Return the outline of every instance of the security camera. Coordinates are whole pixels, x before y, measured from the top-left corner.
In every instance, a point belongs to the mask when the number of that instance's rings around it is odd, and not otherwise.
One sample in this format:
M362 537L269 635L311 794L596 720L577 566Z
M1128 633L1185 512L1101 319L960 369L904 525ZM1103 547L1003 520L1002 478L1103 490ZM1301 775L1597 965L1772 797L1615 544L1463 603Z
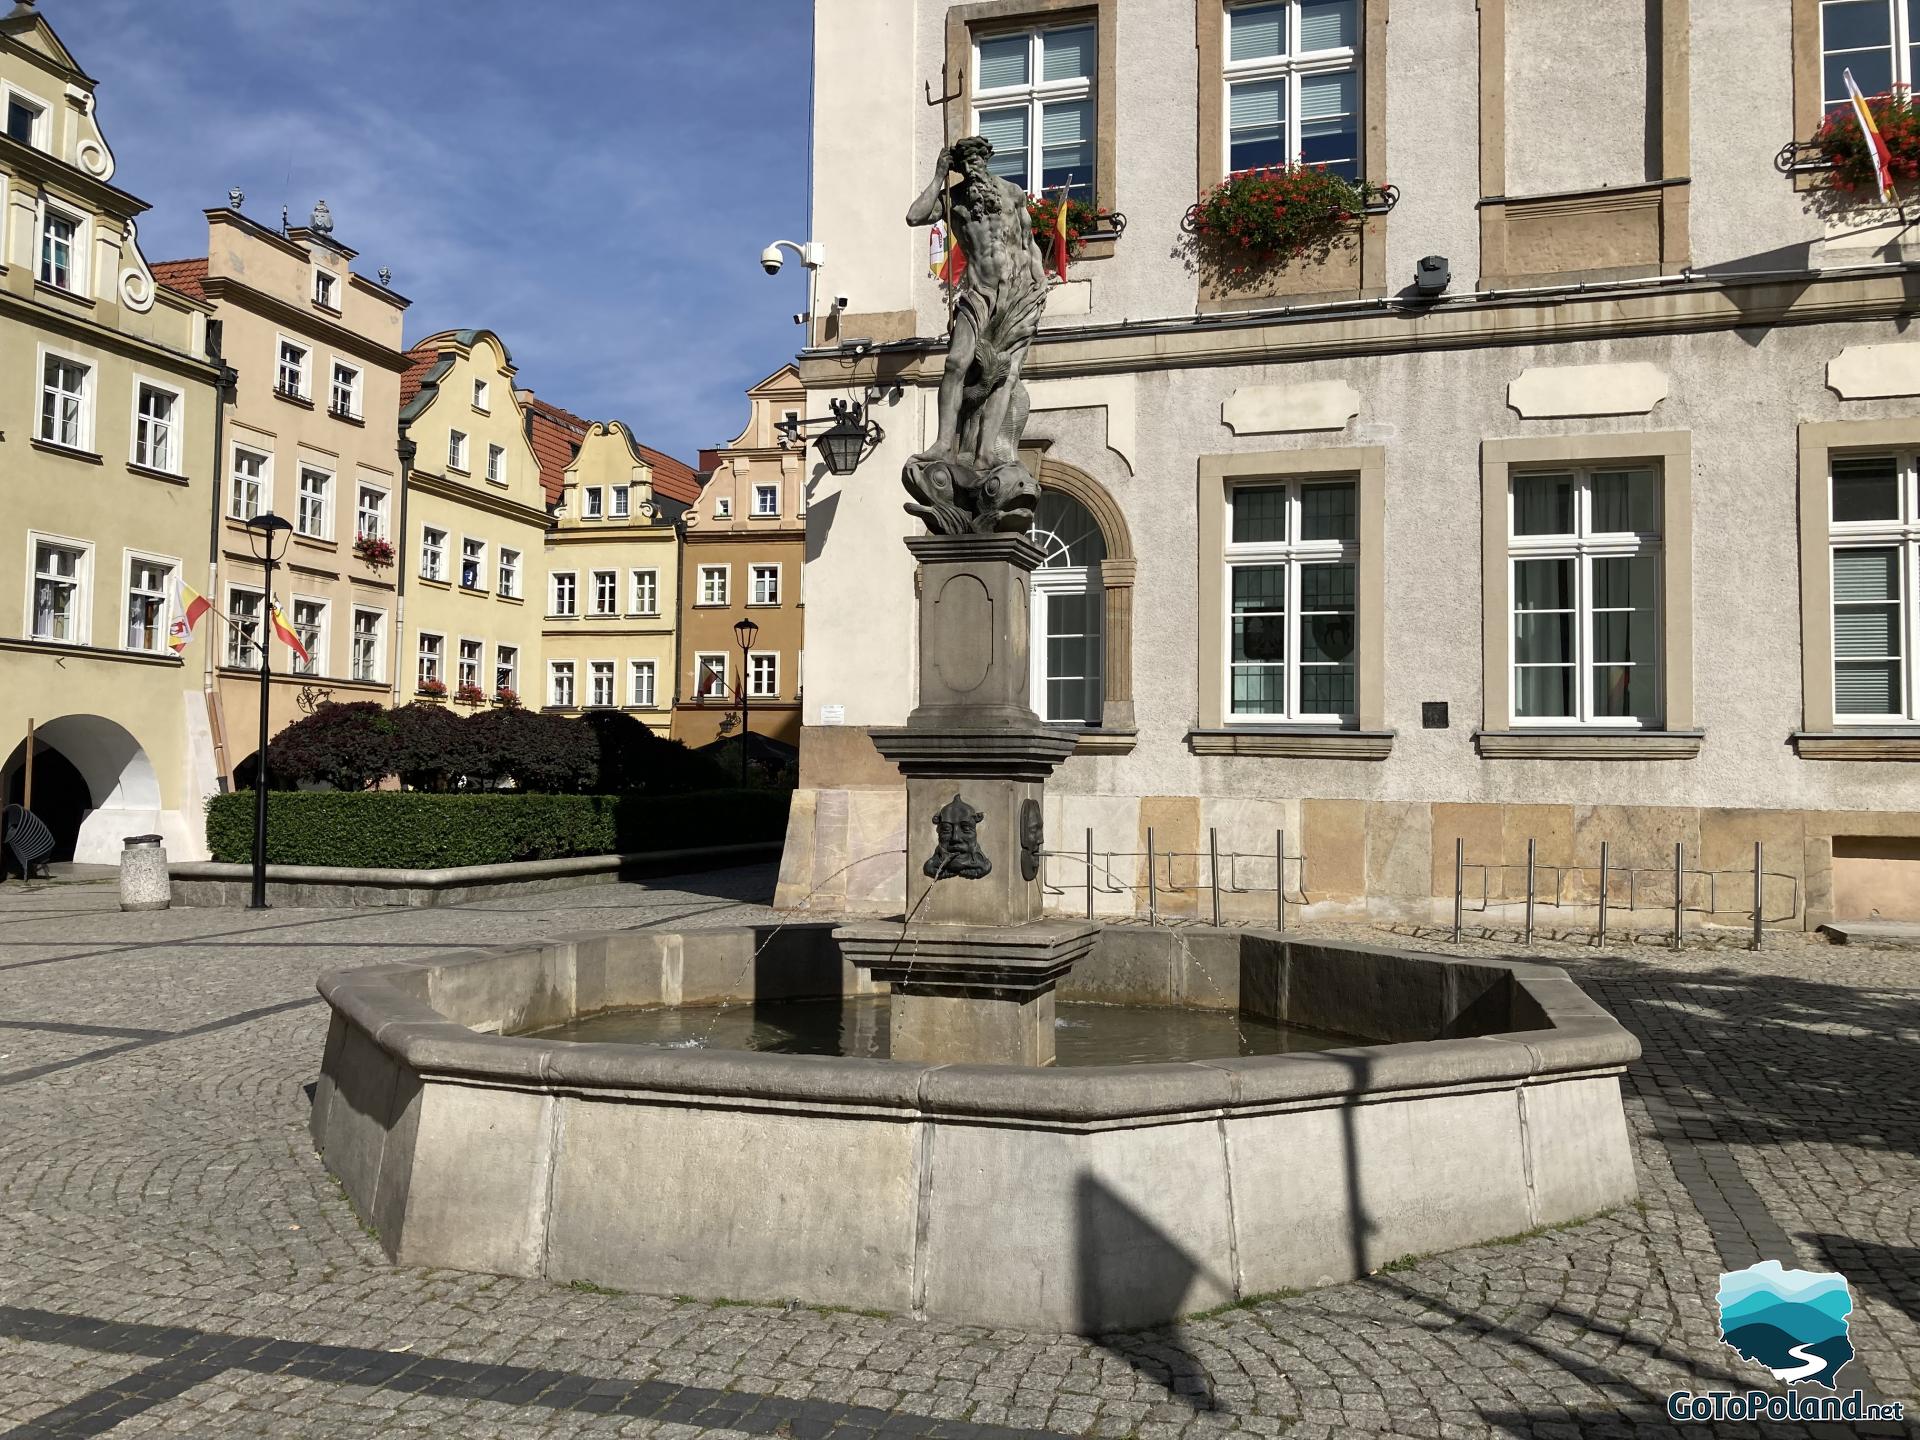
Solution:
M807 323L811 316L806 312L796 312L791 315L792 321L795 325L803 325Z
M844 295L837 295L833 297L833 307L835 311L845 311L848 307L850 302L848 297Z
M783 258L780 249L777 245L770 245L761 251L760 262L764 271L771 276L779 272L783 264Z

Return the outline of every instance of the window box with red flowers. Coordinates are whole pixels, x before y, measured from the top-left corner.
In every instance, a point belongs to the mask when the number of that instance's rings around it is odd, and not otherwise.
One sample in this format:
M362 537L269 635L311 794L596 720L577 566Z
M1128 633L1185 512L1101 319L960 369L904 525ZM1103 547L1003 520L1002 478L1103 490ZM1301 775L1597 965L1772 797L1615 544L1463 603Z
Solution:
M1254 297L1320 291L1345 291L1358 289L1360 232L1368 217L1386 215L1398 201L1399 191L1391 185L1351 179L1320 166L1295 164L1234 173L1209 189L1182 219L1183 248L1207 292L1216 297Z
M516 692L509 687L501 686L495 692L493 698L494 705L503 709L520 709L521 702Z
M392 564L395 557L395 549L390 541L379 535L357 534L354 543L354 554L374 568L381 568Z
M1111 254L1113 242L1124 232L1128 221L1122 213L1076 199L1053 195L1029 197L1029 214L1033 237L1041 251L1049 272L1065 276L1065 268L1058 258L1062 235L1061 216L1065 214L1064 236L1067 261L1089 257L1089 242L1096 246L1100 255Z
M446 684L442 681L435 679L429 679L418 682L415 692L422 698L435 701L444 699L448 692Z
M486 693L479 685L472 683L462 683L456 691L454 698L457 704L477 707L487 703Z
M1850 104L1829 111L1809 142L1789 142L1775 162L1786 173L1813 174L1850 204L1878 203L1881 194L1872 149ZM1889 175L1897 191L1907 193L1920 177L1920 111L1908 86L1894 86L1890 91L1867 98L1867 107L1886 150Z

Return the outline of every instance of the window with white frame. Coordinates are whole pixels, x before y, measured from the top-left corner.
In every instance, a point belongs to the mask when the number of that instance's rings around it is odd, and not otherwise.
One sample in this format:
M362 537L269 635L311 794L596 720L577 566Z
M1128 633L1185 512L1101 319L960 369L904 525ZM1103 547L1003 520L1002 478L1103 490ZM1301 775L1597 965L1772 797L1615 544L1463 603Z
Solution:
M990 141L995 152L988 163L993 173L1031 193L1057 194L1064 188L1071 198L1090 203L1094 200L1096 118L1094 92L1096 33L1093 23L1083 22L975 37L972 102L975 133Z
M295 531L299 534L316 538L326 538L330 531L330 501L332 476L316 467L301 465L296 500Z
M517 598L520 594L520 551L502 546L499 552L498 577L498 592L502 597Z
M777 564L757 564L750 565L750 585L751 603L755 605L773 606L780 604L780 581L781 567Z
M494 483L505 483L504 447L489 443L488 448L485 474L487 480Z
M356 539L384 539L388 532L388 509L391 495L387 489L362 482L357 486L356 515Z
M459 641L457 664L457 685L459 689L479 688L484 656L484 641L464 638Z
M549 613L555 616L571 616L577 614L577 578L575 572L551 572L550 577L550 600Z
M382 679L382 644L385 615L381 610L355 607L352 614L350 673L354 681L377 683Z
M20 143L44 150L48 148L46 129L47 107L34 101L20 92L7 89L5 124L7 137Z
M484 541L473 537L463 537L461 544L461 560L460 583L463 588L473 590L483 590L485 586L486 558Z
M1661 717L1660 671L1662 494L1660 474L1654 466L1615 466L1514 472L1510 481L1510 558L1513 652L1511 708L1515 725L1572 724L1657 728Z
M755 651L749 655L748 682L748 694L755 698L776 698L779 692L779 658L777 653Z
M250 520L266 508L271 457L264 453L236 445L234 449L228 513L233 519Z
M420 574L427 579L441 581L446 580L446 560L448 533L445 529L428 526L422 528Z
M1050 488L1041 491L1029 537L1045 557L1031 576L1030 694L1042 719L1055 724L1090 725L1100 721L1103 699L1103 593L1100 567L1105 557L1104 539L1090 511L1070 495Z
M278 344L275 385L278 392L284 396L303 399L309 395L308 376L311 355L307 348L284 338Z
M84 544L51 540L33 541L33 579L31 625L31 638L75 644L87 644L89 632L88 613L92 556L91 547Z
M597 660L589 662L589 705L598 708L607 708L616 705L615 682L615 663L609 660L603 661Z
M1843 77L1850 68L1862 92L1869 96L1884 94L1898 87L1911 87L1920 68L1920 7L1907 0L1828 0L1820 6L1822 65L1822 112L1845 107L1851 102Z
M518 695L518 647L514 645L495 644L494 691L496 696L503 692Z
M77 449L87 449L91 443L93 375L91 367L75 359L50 353L43 359L39 438L45 442Z
M291 625L295 633L309 657L303 661L296 653L291 658L292 674L317 675L323 673L326 606L324 601L295 597L292 603Z
M448 467L453 470L464 472L468 469L468 457L469 441L466 433L456 429L449 432L448 451Z
M165 653L169 620L167 609L169 584L174 568L172 562L136 555L128 556L126 622L124 642L126 649L150 653Z
M699 604L724 606L728 603L729 569L728 565L701 565L699 569L700 593Z
M1226 559L1228 686L1226 713L1234 721L1350 723L1357 717L1357 480L1252 481L1229 489Z
M575 670L574 661L549 661L549 704L556 708L573 708L575 701Z
M584 487L582 492L583 500L583 518L601 518L603 513L603 493L601 487Z
M178 426L181 398L177 390L143 381L136 383L133 463L166 473L177 473L180 465Z
M1901 452L1836 456L1831 463L1830 513L1833 605L1834 705L1836 724L1920 722L1920 679L1911 654L1920 622L1920 452Z
M779 490L777 484L755 484L753 491L753 515L764 517L774 517L779 515Z
M696 652L694 659L695 697L702 701L723 701L729 698L728 675L728 656L726 652Z
M262 601L261 591L230 585L227 594L226 662L229 666L257 668L261 657L258 641L261 633Z
M714 515L716 519L727 519L731 517L731 497L721 496L715 498L714 507Z
M619 613L617 571L609 570L593 570L593 613L598 616L610 616Z
M41 283L64 291L77 292L83 288L82 271L84 260L82 245L83 218L50 204L43 204L41 226L41 249L38 276Z
M1360 176L1358 97L1358 0L1287 0L1283 3L1238 4L1227 8L1224 67L1226 127L1224 164L1227 173L1299 163L1318 166L1355 180Z
M488 411L490 407L490 386L487 380L475 378L473 382L473 394L472 405L474 409L484 412Z
M337 312L340 308L338 300L338 278L325 270L316 269L314 273L314 284L313 299L317 305Z
M330 409L335 416L352 419L360 417L362 373L357 367L335 360L331 366Z
M630 514L630 486L611 486L610 491L610 514L615 518L627 518Z
M630 664L630 705L639 708L654 708L656 701L656 662L652 660L632 660Z
M418 637L416 672L416 688L423 689L431 685L444 686L444 637L440 634L421 632Z
M659 614L659 593L658 570L649 568L631 571L633 612L639 615L651 616Z

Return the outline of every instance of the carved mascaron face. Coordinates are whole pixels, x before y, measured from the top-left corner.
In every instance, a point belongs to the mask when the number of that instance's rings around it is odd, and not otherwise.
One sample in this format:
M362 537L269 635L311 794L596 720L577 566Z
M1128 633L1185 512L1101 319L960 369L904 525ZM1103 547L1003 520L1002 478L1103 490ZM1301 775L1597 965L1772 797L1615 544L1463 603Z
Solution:
M979 879L992 872L991 862L980 849L977 828L984 816L957 795L932 818L938 839L934 853L924 864L923 873L935 880L951 877Z

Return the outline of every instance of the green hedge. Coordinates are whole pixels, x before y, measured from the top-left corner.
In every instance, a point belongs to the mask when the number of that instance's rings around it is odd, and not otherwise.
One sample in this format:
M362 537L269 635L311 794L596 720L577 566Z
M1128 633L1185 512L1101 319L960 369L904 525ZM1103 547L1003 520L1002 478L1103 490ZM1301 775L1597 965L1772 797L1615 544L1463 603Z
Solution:
M274 864L368 868L434 868L779 840L784 835L790 792L778 790L739 790L675 795L579 795L420 793L395 791L268 792L268 861ZM207 807L208 842L215 861L248 864L252 858L254 795L251 790L212 796Z

